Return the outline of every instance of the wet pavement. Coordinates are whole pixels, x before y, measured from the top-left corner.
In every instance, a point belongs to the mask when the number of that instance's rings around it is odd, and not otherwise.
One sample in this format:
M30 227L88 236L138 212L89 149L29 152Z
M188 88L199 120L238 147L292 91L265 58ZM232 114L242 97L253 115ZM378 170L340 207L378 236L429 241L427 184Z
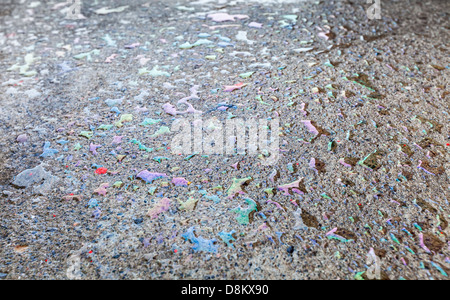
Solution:
M75 19L68 3L53 1L3 1L0 10L0 191L0 279L447 279L450 270L449 207L450 190L449 79L449 1L381 1L380 19L368 19L366 1L82 1ZM230 120L253 120L279 121L279 129L272 124L264 127L278 138L277 160L268 163L272 154L265 149L232 154L196 151L177 153L173 144L177 122L203 120L205 136Z

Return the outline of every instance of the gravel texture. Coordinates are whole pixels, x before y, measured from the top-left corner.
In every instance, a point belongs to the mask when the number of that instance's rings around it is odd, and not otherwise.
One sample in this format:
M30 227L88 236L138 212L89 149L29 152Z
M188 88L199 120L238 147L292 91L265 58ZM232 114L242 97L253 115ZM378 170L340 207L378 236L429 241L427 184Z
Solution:
M66 19L68 3L52 1L0 1L0 189L0 279L416 279L447 279L450 270L449 211L450 186L449 85L449 1L381 1L381 19L368 20L366 1L142 1L81 1L82 20ZM222 122L235 118L279 119L279 161L264 165L265 153L176 155L171 145L175 120L191 117L193 111L201 111L200 119Z

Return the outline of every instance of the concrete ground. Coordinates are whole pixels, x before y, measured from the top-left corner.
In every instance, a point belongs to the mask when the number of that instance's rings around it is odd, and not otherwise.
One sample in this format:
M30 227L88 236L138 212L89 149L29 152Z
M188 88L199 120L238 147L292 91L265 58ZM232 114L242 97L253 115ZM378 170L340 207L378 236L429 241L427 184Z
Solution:
M0 0L0 279L447 279L450 271L449 208L450 189L449 80L449 1L381 1L380 19L368 19L366 1L224 1L220 0L176 1L92 1L80 0L80 14L74 19L68 4L62 1ZM176 120L192 117L194 109L203 113L195 118L223 123L231 119L279 120L279 160L267 166L265 149L256 154L174 153L172 143ZM195 93L188 102L191 107L177 101ZM189 112L179 116L174 109Z

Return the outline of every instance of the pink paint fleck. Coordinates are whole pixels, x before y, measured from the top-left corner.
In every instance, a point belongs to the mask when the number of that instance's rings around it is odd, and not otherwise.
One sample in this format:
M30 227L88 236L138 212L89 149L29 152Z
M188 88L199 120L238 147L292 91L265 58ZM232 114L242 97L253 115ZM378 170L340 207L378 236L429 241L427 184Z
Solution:
M248 24L249 27L256 28L262 28L263 23L262 25L262 23L252 22Z
M116 136L113 138L112 145L117 145L121 143L122 141L123 136Z
M152 219L157 218L160 213L167 211L170 207L170 199L168 198L163 198L152 208L149 210L147 215Z
M97 148L101 147L101 145L96 145L91 143L89 149L90 153L91 151L93 155L98 155Z
M236 84L231 86L224 86L224 91L227 92L231 92L238 89L242 89L241 88L246 86L248 84L241 83Z
M215 13L213 14L208 14L207 17L211 19L215 22L234 21L236 20L234 19L242 19L249 18L249 16L245 15L239 15L241 14L235 15L231 15L227 13Z
M174 178L172 179L172 183L176 186L182 186L187 187L189 183L186 179L179 177L178 178Z

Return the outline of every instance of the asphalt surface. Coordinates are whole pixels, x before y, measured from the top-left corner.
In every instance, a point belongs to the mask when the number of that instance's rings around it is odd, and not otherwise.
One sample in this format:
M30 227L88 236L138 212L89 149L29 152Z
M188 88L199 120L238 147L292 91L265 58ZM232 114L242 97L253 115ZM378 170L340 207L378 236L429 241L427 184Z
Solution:
M369 20L365 1L81 1L79 19L69 19L68 3L52 1L0 1L0 246L0 279L436 279L447 279L450 270L449 209L450 188L449 83L449 1L381 1L380 19ZM173 152L174 123L183 118L211 120L224 124L231 119L279 120L279 160L266 165L267 152L236 154L178 153Z

